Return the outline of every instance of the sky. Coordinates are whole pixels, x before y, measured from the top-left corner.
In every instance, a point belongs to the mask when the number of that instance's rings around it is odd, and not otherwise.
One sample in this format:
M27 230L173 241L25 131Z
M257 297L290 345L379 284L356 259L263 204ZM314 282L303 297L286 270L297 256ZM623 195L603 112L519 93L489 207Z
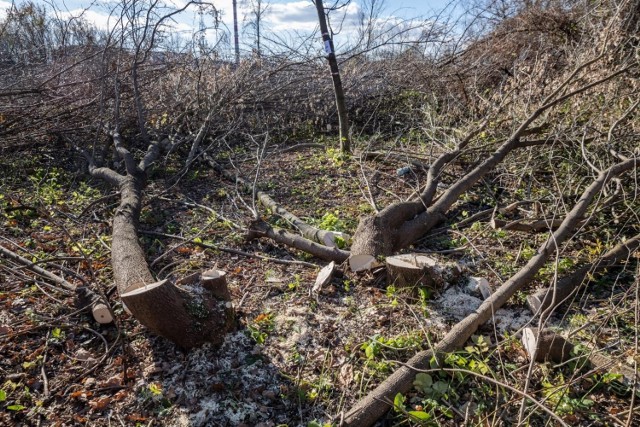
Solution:
M315 8L311 0L262 0L263 5L268 4L263 20L262 31L265 36L271 34L280 37L285 34L311 34L317 30L317 16ZM56 8L63 17L80 16L105 30L115 21L109 17L109 9L118 4L119 0L33 0L37 3L46 5L48 9ZM380 22L397 23L413 18L432 16L434 10L440 9L447 4L447 0L384 0ZM340 45L340 39L348 40L355 34L358 18L364 4L373 0L351 0L345 8L331 14L332 28L338 33L335 37L336 44ZM198 8L191 6L189 11L182 13L172 24L173 30L188 38L202 25L209 28L206 32L208 42L213 43L220 34L212 28L213 19L206 15L202 18L195 12ZM244 25L241 31L241 38L244 42L244 50L249 49L253 42L250 13L250 3L257 3L257 0L238 0L238 9L240 25ZM206 0L211 2L222 15L222 28L229 32L232 27L232 0ZM4 14L4 10L11 5L11 0L0 0L0 19ZM161 0L179 7L185 5L187 0ZM335 2L335 0L325 0L325 7ZM346 2L341 0L341 4Z

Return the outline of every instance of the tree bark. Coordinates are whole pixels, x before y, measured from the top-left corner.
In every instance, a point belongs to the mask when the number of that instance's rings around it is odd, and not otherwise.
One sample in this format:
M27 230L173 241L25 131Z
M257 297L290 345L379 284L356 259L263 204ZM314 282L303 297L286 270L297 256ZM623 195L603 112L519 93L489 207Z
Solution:
M144 173L140 172L121 177L119 184L121 200L113 219L112 252L112 262L115 281L122 300L133 316L153 332L170 340L184 348L191 348L209 342L216 344L221 344L226 333L233 329L233 311L227 290L225 295L207 290L205 281L179 287L166 280L157 283L148 267L144 253L138 241L137 228L142 202L142 190L144 186Z
M539 314L544 317L549 316L557 306L566 301L583 282L588 274L603 270L629 258L633 252L637 250L640 246L640 234L639 234L617 245L609 251L600 259L597 262L580 267L574 272L558 281L553 286L539 290L530 295L527 299L528 306L534 315Z
M341 263L349 258L349 252L333 247L328 247L317 243L295 234L293 234L281 229L275 229L263 221L259 220L253 222L250 226L247 238L252 239L259 237L267 237L277 242L303 251L324 260Z
M329 32L324 8L322 0L315 0L316 9L317 11L320 29L324 45L326 56L328 61L333 83L337 110L338 114L340 135L340 148L342 152L347 153L351 152L349 129L349 124L347 111L344 92L332 38Z
M459 198L463 194L471 188L483 177L494 169L513 150L539 144L539 141L522 141L523 137L538 129L530 127L544 112L569 99L628 71L631 67L622 68L598 80L563 93L569 84L574 81L578 73L600 59L601 56L579 65L528 117L521 122L517 128L494 152L451 186L434 201L440 176L444 167L460 155L478 131L472 132L451 151L444 153L435 160L429 169L425 187L418 199L392 204L375 215L361 219L353 238L351 249L353 255L367 254L376 257L381 255L388 256L406 247L420 238L438 223L446 219L446 213ZM486 121L479 128L486 126Z

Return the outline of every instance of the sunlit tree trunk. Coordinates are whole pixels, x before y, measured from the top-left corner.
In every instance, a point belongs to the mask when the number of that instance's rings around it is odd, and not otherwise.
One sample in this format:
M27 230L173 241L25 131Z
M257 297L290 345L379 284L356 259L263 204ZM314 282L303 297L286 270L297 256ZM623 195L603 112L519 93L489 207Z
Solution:
M349 132L349 125L344 93L334 47L333 41L329 32L326 17L322 0L315 0L318 15L319 23L325 50L331 73L334 89L339 122L340 138L340 147L341 151L347 153L351 151Z
M234 36L235 58L236 65L238 65L240 61L239 39L238 28L237 5L237 0L233 0L233 20Z

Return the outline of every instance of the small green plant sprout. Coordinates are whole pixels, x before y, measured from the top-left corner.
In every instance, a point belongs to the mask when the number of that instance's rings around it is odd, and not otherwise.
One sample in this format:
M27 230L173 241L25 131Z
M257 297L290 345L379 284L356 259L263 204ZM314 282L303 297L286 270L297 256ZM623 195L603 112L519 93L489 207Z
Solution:
M405 404L406 399L404 395L400 393L397 393L394 398L394 410L397 412L402 412L406 411Z
M56 343L63 342L66 336L65 332L61 330L62 329L56 327L51 330L50 341Z
M156 383L151 383L148 385L148 389L151 394L152 395L156 397L161 397L162 395L162 386Z
M361 349L365 351L365 355L368 360L372 360L379 355L381 349L381 345L376 334L371 340L362 344Z
M247 329L251 338L258 344L264 344L269 335L274 329L274 321L272 313L266 312L267 313L262 313L257 316L252 323L248 324Z
M347 161L350 159L350 155L341 151L340 149L331 148L327 148L326 152L327 156L335 165L339 167L343 165Z
M396 307L398 306L399 302L398 302L396 294L397 294L397 290L395 286L393 285L389 285L386 289L386 295L391 301L391 306L395 308Z
M437 399L445 396L449 389L449 384L441 380L434 381L431 375L423 372L417 374L413 384L417 391L421 393L428 398L433 399Z
M291 291L295 291L300 288L302 282L301 281L301 277L299 274L295 274L293 279L294 280L287 284L289 290Z
M489 338L481 335L472 335L472 341L474 345L465 347L465 350L470 354L474 354L481 355L487 353L489 349L491 342Z
M331 427L334 426L330 423L322 423L321 421L313 420L309 422L308 421L307 427Z
M548 401L554 405L556 412L560 415L569 415L573 414L577 411L584 411L588 410L593 406L595 402L585 396L581 397L573 397L570 395L563 375L559 374L554 380L542 380L543 394Z
M412 421L420 423L427 421L431 419L431 415L428 413L423 411L421 406L417 406L415 410L407 410L406 406L406 397L400 393L397 393L394 398L394 411L408 416Z

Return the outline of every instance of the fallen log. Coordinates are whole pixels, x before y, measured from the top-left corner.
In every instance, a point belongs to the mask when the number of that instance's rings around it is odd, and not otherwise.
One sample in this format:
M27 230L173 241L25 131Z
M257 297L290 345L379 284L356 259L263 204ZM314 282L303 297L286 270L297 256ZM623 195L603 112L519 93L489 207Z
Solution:
M275 229L265 222L261 220L256 220L250 225L247 236L249 240L260 237L267 237L277 242L300 250L327 261L334 261L338 263L342 263L349 258L349 252L333 247L322 245L298 235L286 231L281 229Z
M102 179L117 187L120 192L120 203L114 214L112 229L112 246L111 250L114 279L125 310L153 332L170 340L184 348L190 348L208 342L219 344L223 341L225 334L235 328L233 320L233 311L228 292L218 279L222 274L207 274L204 279L200 276L192 283L185 282L181 285L168 280L156 281L153 276L146 261L145 254L138 240L137 227L142 205L142 198L146 180L147 170L159 154L159 143L151 143L143 159L137 164L132 154L124 147L120 134L116 131L111 134L117 152L125 164L126 174L120 174L109 168L95 166L91 157L85 154L89 164L89 171L92 176Z
M338 233L326 230L319 229L305 222L287 210L283 208L265 192L259 190L255 190L254 195L260 203L274 214L281 216L299 230L303 237L329 247L338 247L337 238L339 237L347 241L351 238L343 233ZM211 158L206 156L208 163L220 174L229 181L240 185L249 191L254 187L244 179L230 172L225 169Z

